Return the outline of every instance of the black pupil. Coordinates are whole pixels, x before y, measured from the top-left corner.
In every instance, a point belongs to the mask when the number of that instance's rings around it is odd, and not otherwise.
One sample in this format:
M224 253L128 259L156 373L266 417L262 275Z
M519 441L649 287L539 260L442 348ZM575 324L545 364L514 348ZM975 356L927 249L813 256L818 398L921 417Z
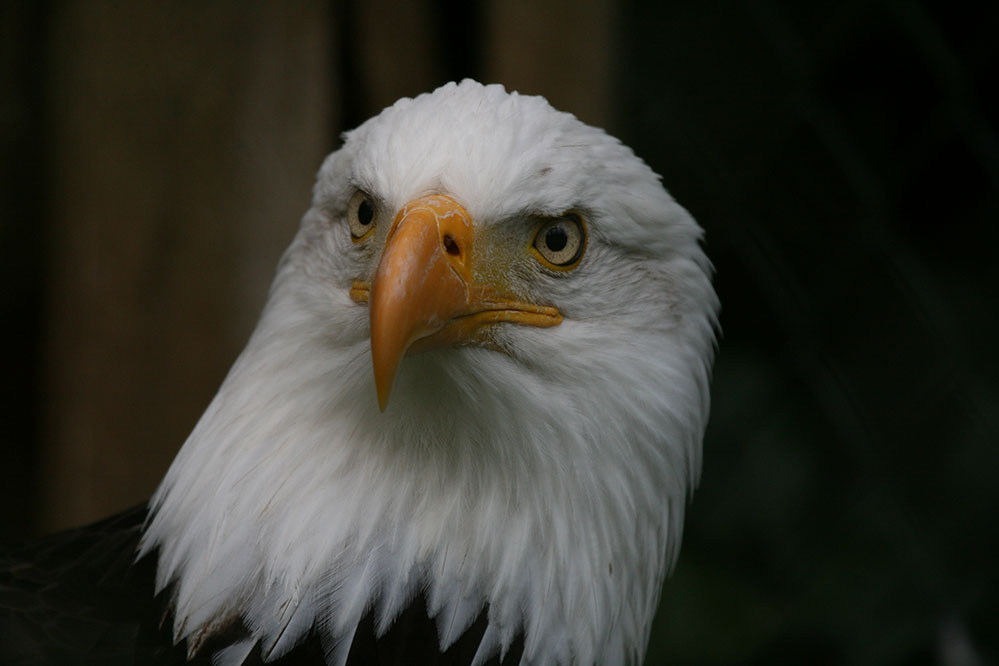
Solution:
M568 236L562 225L557 225L549 228L545 235L545 244L552 252L558 252L564 249L568 242Z
M357 214L358 220L361 225L366 226L371 223L373 216L373 207L370 201L365 199L360 202Z

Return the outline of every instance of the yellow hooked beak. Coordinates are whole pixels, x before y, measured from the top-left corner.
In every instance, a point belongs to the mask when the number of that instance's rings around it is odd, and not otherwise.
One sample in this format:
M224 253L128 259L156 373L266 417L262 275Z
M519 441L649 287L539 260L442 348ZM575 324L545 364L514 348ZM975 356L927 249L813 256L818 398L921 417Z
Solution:
M518 300L491 284L479 283L473 278L474 253L474 227L468 214L458 202L444 194L417 199L403 206L393 221L372 284L355 281L349 293L356 302L369 302L372 359L379 406L384 412L400 361L407 352L419 352L448 345L483 344L488 342L485 327L500 321L542 327L555 326L563 320L555 307L535 305Z

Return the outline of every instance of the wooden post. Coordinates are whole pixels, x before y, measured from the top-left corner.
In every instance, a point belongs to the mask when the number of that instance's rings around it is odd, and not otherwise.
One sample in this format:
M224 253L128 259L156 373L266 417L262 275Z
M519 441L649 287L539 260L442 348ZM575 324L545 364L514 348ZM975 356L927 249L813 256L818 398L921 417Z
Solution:
M41 521L44 528L57 528L87 521L147 499L252 330L277 261L308 205L315 172L332 143L330 28L326 2L178 3L160 0L146 3L64 3L54 9L50 59L51 142L47 248L51 263L46 306Z

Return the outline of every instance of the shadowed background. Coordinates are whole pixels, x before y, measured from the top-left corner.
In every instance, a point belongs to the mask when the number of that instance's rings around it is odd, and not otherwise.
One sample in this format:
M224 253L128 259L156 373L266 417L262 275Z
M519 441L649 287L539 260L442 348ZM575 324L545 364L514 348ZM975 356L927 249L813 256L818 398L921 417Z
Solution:
M647 664L987 664L996 661L999 470L999 130L999 4L899 2L736 2L710 7L697 3L459 0L177 3L22 2L0 7L0 170L0 264L4 350L0 537L19 538L92 520L147 499L250 334L279 257L306 209L315 172L340 135L393 101L468 75L536 95L624 139L705 227L724 309L703 480L688 514L685 544L654 627Z

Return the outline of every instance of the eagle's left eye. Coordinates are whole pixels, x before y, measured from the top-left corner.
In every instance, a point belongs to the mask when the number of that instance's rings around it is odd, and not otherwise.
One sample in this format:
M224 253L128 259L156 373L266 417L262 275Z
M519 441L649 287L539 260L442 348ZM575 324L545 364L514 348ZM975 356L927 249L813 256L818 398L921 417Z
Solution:
M544 221L537 230L533 243L533 249L544 264L551 268L566 270L576 267L582 256L586 245L586 231L581 219L576 213L568 213L559 217Z
M368 235L374 228L375 208L371 197L363 191L358 190L351 198L348 204L348 219L352 240L359 241Z

